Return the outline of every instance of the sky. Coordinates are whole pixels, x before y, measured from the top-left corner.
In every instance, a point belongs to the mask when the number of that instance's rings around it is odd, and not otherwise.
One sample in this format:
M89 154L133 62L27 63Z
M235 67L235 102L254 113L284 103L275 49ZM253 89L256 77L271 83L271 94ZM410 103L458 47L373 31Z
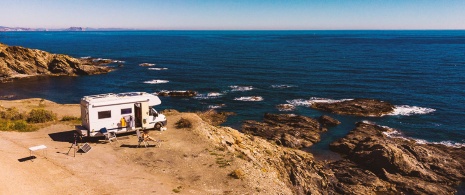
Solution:
M44 28L67 28L71 26L97 28L120 28L158 30L346 30L367 29L380 30L389 29L398 30L421 29L465 29L465 0L265 0L261 1L257 0L3 0L0 4L0 26L15 27Z

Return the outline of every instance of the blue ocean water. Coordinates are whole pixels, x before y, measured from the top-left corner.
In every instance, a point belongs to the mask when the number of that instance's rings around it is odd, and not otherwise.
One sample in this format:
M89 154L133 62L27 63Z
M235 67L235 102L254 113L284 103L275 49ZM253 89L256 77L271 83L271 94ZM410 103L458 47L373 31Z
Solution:
M354 127L354 122L366 120L397 129L403 136L434 142L465 143L465 75L465 31L122 31L118 32L8 32L0 33L0 42L10 45L16 45L79 57L91 56L125 61L124 66L108 74L102 75L71 77L44 77L18 80L11 83L0 84L0 95L13 94L18 98L35 97L48 99L61 103L78 103L83 95L136 91L157 92L163 90L193 90L202 95L195 98L161 98L163 103L159 109L171 108L183 111L206 110L213 107L220 111L232 111L238 115L230 117L226 125L240 129L243 120L261 120L265 113L292 113L315 117L327 114L342 121L342 125L329 129L315 149L325 151L328 144L335 139L343 136ZM387 101L399 106L399 111L411 111L409 113L390 115L379 118L343 116L313 110L308 107L309 100L318 98L337 100L359 98L372 98ZM275 106L289 103L297 106L294 111L279 111ZM157 65L150 67L141 67L140 63L152 63Z

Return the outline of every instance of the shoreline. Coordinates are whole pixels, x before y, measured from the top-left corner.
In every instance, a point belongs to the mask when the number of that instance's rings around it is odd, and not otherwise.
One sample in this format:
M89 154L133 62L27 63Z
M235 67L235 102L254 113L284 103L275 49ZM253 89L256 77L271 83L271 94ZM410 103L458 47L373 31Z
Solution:
M161 147L137 148L137 136L131 134L118 136L118 142L109 143L102 140L87 140L93 149L87 153L77 153L75 157L68 154L74 126L65 122L50 123L37 131L29 132L0 131L0 168L7 169L7 177L0 179L0 193L34 192L45 195L51 192L71 193L72 188L85 186L92 193L107 193L124 194L136 191L169 194L183 193L194 194L202 193L219 194L229 191L234 194L255 193L268 194L272 193L291 194L307 192L354 192L364 193L383 192L399 193L420 190L425 193L443 193L463 190L463 183L458 185L465 177L461 165L463 149L427 144L418 144L412 140L387 136L393 129L362 122L346 136L330 146L341 155L341 159L322 160L310 153L297 149L280 146L258 136L247 135L229 127L215 127L202 120L197 114L166 110L165 114L169 121L167 131L151 131L152 136L162 141ZM67 115L80 116L79 104L61 104L38 98L19 100L0 100L2 107L16 106L24 110L40 106L45 109L49 109L61 116ZM42 144L47 146L46 156L39 151L34 153L37 158L32 161L19 161L29 156L28 147ZM182 118L193 121L192 129L176 129L173 124ZM19 189L12 187L11 183L27 184L30 188ZM422 185L414 185L408 181L413 177ZM29 177L29 174L40 175L40 181ZM444 165L433 163L445 157ZM393 161L384 161L390 158L390 152L394 152ZM431 181L430 177L441 179L439 182ZM419 171L418 175L411 175L411 171ZM357 148L367 148L362 153ZM32 191L40 186L42 191ZM434 165L438 168L424 169ZM321 181L329 186L321 186ZM388 187L396 183L396 188ZM101 188L101 186L111 186L111 188ZM379 172L380 168L388 172ZM118 179L109 181L109 177ZM450 185L442 186L447 181ZM424 190L423 185L430 186ZM370 161L374 163L363 164ZM107 172L101 170L112 170Z

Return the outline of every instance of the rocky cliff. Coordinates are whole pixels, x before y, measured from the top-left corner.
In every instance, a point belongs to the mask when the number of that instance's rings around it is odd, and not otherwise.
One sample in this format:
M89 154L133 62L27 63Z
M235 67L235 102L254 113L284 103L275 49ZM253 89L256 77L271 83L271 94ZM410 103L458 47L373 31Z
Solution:
M0 43L0 81L4 81L12 78L45 75L66 75L70 76L100 74L110 72L111 68L104 66L98 66L91 61L78 59L62 54L54 54L36 49L31 49L18 46L10 46Z
M269 171L275 172L279 179L295 194L454 194L458 185L465 180L465 148L457 148L436 144L422 144L407 138L391 136L395 131L392 129L365 122L357 123L355 128L347 135L331 144L330 149L342 155L343 160L331 161L314 160L313 155L293 148L299 148L306 145L295 144L309 142L314 143L319 141L319 134L323 129L316 119L293 115L282 115L266 114L263 122L247 121L243 126L245 134L250 132L251 136L242 136L239 142L225 135L219 136L225 139L225 146L234 148L244 152L250 160ZM290 136L294 139L285 139ZM265 138L266 142L259 137Z

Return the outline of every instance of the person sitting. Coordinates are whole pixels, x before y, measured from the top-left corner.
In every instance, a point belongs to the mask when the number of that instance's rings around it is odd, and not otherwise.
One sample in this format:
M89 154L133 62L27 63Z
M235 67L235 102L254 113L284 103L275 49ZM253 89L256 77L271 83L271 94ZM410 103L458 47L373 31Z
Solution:
M148 134L148 130L143 130L142 135L142 139L143 137L144 141L156 141Z

